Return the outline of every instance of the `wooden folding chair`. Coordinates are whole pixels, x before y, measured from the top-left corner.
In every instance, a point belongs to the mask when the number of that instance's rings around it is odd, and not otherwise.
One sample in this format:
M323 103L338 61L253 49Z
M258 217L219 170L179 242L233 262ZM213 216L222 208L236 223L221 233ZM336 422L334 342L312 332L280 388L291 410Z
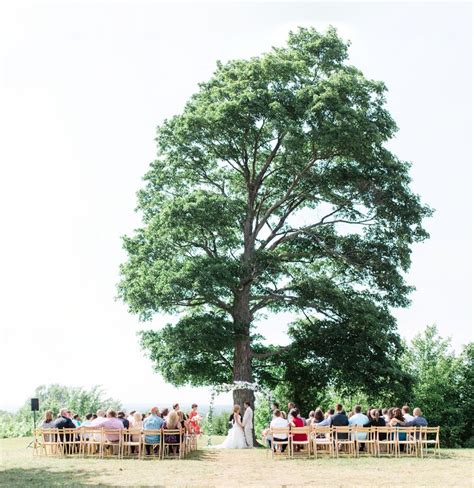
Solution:
M33 430L33 455L40 455L41 453L42 428L38 428Z
M82 427L81 430L81 453L82 457L89 456L99 456L101 459L103 456L104 436L102 428L86 427Z
M44 454L45 456L54 455L62 455L62 449L63 447L59 435L59 430L55 428L49 429L41 429L41 449L40 454Z
M418 447L416 427L405 427L401 426L394 429L396 445L396 451L395 449L396 456L400 457L403 449L407 456L412 455L417 456Z
M168 458L169 459L182 459L184 456L184 434L183 429L180 428L176 429L162 429L162 459Z
M424 456L429 454L429 448L432 447L433 449L433 454L436 456L441 457L440 446L440 430L439 426L437 427L419 427L419 431L417 433L417 441L422 459Z
M355 442L355 449L356 457L360 457L360 455L363 451L360 449L363 447L365 448L365 452L370 455L376 455L377 443L376 434L374 428L369 427L357 426L353 426L353 438Z
M394 429L389 426L384 427L378 427L374 428L376 433L376 440L377 456L379 457L382 452L391 455L396 455L396 442L395 438Z
M331 458L334 454L332 432L332 428L329 426L321 426L323 427L314 426L311 432L312 446L312 451L314 454L315 458L317 458L318 451L327 452Z
M294 453L300 451L295 451L295 446L301 446L306 447L307 458L311 456L311 428L308 426L304 427L291 427L290 432L290 457L294 457ZM295 441L294 438L297 435L306 435L306 440L301 440Z
M283 456L286 449L286 455L289 459L291 455L290 450L290 430L289 426L284 428L271 428L268 433L270 436L270 444L272 459L276 456L278 451L280 453L279 455Z
M163 437L162 433L162 429L159 430L155 429L151 429L147 430L143 430L142 453L142 460L146 457L151 457L161 459L162 453L162 441ZM151 454L148 454L148 451L151 451ZM147 451L147 446L150 448Z
M337 459L340 452L343 448L346 450L347 454L354 458L355 454L355 442L352 438L353 427L349 426L333 426L333 432L334 448Z
M111 453L112 456L120 457L121 449L122 431L125 429L103 429L103 448L102 446L103 455L107 456Z
M142 441L141 430L129 430L125 429L121 431L121 435L120 450L119 456L120 458L137 456L139 460L141 457L141 453Z
M79 454L81 450L81 442L80 429L72 428L64 428L59 430L59 435L60 441L62 445L62 454L65 456Z

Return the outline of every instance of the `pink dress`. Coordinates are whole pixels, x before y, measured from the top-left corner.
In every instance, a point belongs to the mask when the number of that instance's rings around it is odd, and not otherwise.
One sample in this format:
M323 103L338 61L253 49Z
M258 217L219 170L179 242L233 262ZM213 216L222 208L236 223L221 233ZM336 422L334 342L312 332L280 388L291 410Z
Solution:
M197 419L194 418L200 415L197 412L193 410L189 413L189 423L190 427L194 432L196 434L200 434L200 427Z

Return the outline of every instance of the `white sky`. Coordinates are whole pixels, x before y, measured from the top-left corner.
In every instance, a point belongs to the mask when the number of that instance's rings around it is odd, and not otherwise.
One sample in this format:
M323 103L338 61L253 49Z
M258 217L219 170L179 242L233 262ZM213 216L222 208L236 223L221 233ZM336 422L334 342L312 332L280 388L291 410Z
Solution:
M411 308L396 312L402 336L409 338L432 322L437 324L442 335L452 337L456 349L471 339L472 253L471 95L472 15L469 3L287 3L163 4L156 2L32 2L0 1L0 328L1 408L22 404L39 384L103 385L109 394L127 403L208 402L208 390L176 389L162 381L139 349L135 333L144 326L114 299L119 265L125 258L119 237L140 225L134 210L142 177L155 154L155 127L166 117L179 112L200 81L210 78L216 61L253 56L284 42L288 30L299 25L336 26L343 37L352 41L351 60L368 77L385 81L389 88L388 107L401 129L390 147L402 158L413 161L413 188L437 213L426 225L432 236L428 242L415 246L409 282L417 287ZM284 320L268 320L261 329L270 341L284 341ZM158 317L153 324L163 324L167 319Z

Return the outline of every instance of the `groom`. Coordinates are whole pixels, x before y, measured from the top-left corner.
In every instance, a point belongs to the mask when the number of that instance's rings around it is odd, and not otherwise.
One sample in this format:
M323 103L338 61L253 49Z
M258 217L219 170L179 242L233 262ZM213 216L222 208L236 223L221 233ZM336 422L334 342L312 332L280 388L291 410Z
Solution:
M253 447L253 438L252 434L253 426L253 412L250 405L250 402L246 401L244 403L245 411L242 423L244 428L244 434L247 446L249 448Z

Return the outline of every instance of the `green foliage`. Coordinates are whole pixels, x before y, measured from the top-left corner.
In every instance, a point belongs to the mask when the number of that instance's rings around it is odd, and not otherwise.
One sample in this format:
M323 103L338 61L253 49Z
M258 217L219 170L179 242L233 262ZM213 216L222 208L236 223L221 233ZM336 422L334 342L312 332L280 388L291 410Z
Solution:
M423 334L418 334L413 340L403 359L405 367L415 379L411 400L413 405L420 407L429 421L433 425L440 425L443 444L450 447L466 446L472 443L472 413L474 404L473 343L467 345L460 356L456 356L450 348L450 340L441 338L438 334L436 326L428 326Z
M221 412L220 414L212 416L212 436L226 436L230 427L229 419L231 412ZM202 431L207 434L209 431L209 420L207 416L203 420L201 426Z
M268 427L269 423L271 419L271 415L270 406L268 402L268 398L265 396L258 393L255 404L254 417L254 426L256 434L257 440L261 439L260 438L260 434L264 428Z
M75 414L82 416L90 412L95 412L100 408L106 409L109 408L120 409L121 405L119 401L105 397L102 389L98 386L94 386L89 390L78 387L69 387L56 384L50 385L42 385L35 389L34 397L39 399L40 410L37 414L37 426L41 424L45 410L52 410L55 417L58 414L61 408L68 408ZM0 438L6 437L25 436L31 435L33 426L33 415L31 408L30 400L27 400L23 406L16 414L0 413Z
M379 395L409 387L410 379L396 364L403 350L389 307L408 306L410 289L402 277L410 265L411 245L428 237L421 222L432 213L410 189L409 165L385 148L398 128L385 107L385 84L365 78L361 71L347 63L348 46L331 27L326 33L301 28L289 35L287 45L251 59L218 63L215 72L188 101L182 113L164 121L157 131L158 156L145 176L145 187L138 193L138 209L143 215L143 226L122 240L129 259L122 265L118 293L131 312L149 320L156 312L179 313L178 323L142 333L141 342L159 372L172 384L216 384L233 380L256 380L269 387L282 386L314 397L328 385ZM286 348L264 343L256 328L260 311L291 311L297 318L288 331L292 343Z

